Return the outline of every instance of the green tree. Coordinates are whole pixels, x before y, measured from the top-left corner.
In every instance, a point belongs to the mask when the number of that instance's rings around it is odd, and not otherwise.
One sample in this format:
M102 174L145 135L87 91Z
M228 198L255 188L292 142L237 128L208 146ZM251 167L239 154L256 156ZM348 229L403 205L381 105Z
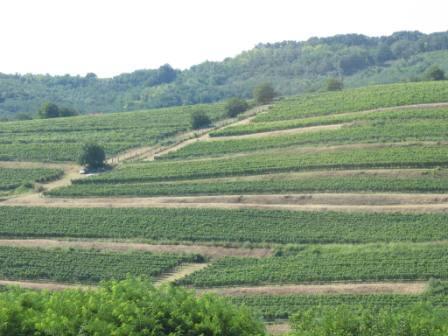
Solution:
M329 91L341 91L343 88L343 81L336 78L330 78L326 80L326 90Z
M205 112L201 111L195 111L194 113L193 111L191 118L192 128L194 129L198 129L205 128L211 125L211 121L209 117L207 116Z
M226 113L228 117L233 118L237 116L239 114L246 111L249 107L248 103L244 99L236 98L230 98L230 99L226 101L225 107Z
M244 307L236 307L223 298L208 294L198 296L193 292L179 287L165 286L156 289L149 281L130 278L119 282L115 281L108 282L93 290L73 289L53 292L24 290L16 288L0 291L0 335L63 335L67 336L86 335L106 336L113 335L151 335L166 336L177 335L200 336L261 336L266 334L263 324Z
M55 118L59 117L59 108L56 104L49 102L45 102L40 108L38 111L38 116L45 119L48 118Z
M78 164L87 166L89 168L99 168L105 166L105 154L104 149L100 146L96 144L85 144L82 149L82 151L78 160Z
M258 104L270 104L276 95L276 93L270 83L262 83L254 88L253 92L253 96L255 100Z
M441 80L445 80L445 73L442 69L435 65L431 67L430 67L426 73L426 79L431 80L437 81Z

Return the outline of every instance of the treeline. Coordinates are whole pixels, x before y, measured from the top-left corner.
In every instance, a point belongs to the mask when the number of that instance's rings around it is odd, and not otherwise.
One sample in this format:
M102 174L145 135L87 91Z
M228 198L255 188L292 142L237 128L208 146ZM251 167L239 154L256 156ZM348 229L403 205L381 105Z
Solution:
M287 41L271 44L262 44L233 58L228 58L221 62L205 62L184 71L173 69L169 64L153 70L141 70L107 79L101 79L92 73L82 76L16 75L0 74L0 115L13 115L20 112L35 113L44 101L50 101L62 106L70 106L81 113L123 111L147 108L212 102L235 96L243 98L249 98L255 85L264 82L271 82L276 92L282 95L287 95L319 90L325 87L328 78L344 79L344 86L351 87L374 83L387 83L401 81L413 81L423 79L430 68L435 65L446 71L448 70L448 32L429 34L417 32L398 32L389 36L381 37L370 37L355 34L341 35L325 38L312 38L304 42Z

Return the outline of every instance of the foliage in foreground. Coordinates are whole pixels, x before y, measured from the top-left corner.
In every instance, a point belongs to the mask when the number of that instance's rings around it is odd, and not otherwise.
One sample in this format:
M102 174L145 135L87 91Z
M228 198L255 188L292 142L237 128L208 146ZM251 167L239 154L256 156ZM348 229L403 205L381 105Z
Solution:
M320 307L316 308L296 314L292 319L292 324L295 331L294 336L356 336L360 335L367 336L384 336L395 335L418 336L438 336L447 335L448 331L448 310L445 308L434 308L428 305L416 305L405 309L399 309L384 308L380 309L348 306L328 307Z
M173 335L184 335L188 336L201 335L244 336L265 334L263 325L250 314L248 310L233 306L223 299L210 295L197 297L191 292L180 288L170 287L155 288L147 281L136 279L128 279L120 282L109 282L104 284L97 290L86 291L77 289L58 292L39 292L17 289L10 289L0 294L0 335L63 335L67 336L76 335L118 335L150 335L154 336Z

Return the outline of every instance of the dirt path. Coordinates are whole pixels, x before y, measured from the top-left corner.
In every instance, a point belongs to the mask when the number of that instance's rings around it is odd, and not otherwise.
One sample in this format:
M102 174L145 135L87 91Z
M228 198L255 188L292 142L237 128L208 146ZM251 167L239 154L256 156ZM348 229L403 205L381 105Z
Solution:
M22 288L42 290L53 290L76 289L88 289L95 288L92 286L81 285L71 284L65 284L49 282L40 282L22 281L0 280L0 286L17 286Z
M266 329L269 335L285 335L287 334L292 330L288 322L285 322L281 323L266 323Z
M390 282L362 283L341 283L319 284L290 285L270 286L244 287L213 288L196 290L200 293L207 292L215 293L220 295L231 296L262 295L288 295L299 294L310 295L333 294L422 294L427 288L427 282Z
M0 239L0 246L40 248L68 248L93 249L119 251L137 250L158 253L178 253L199 254L211 258L220 258L228 256L241 257L247 257L260 258L272 255L272 250L268 248L252 248L229 247L202 245L189 245L151 244L128 242L102 241L76 240L35 239Z
M158 157L169 153L174 152L191 144L200 141L207 141L211 139L209 133L212 131L223 129L227 127L247 124L258 114L262 113L268 109L269 109L270 105L265 105L256 107L246 112L241 116L243 119L235 121L235 119L225 120L212 128L202 130L198 130L185 133L179 136L177 143L169 147L161 148L157 151L145 157L139 157L144 161L153 161Z
M272 131L260 132L248 134L229 136L209 137L206 141L221 141L242 139L257 138L267 137L272 136L279 136L291 134L309 133L323 131L336 130L346 126L351 125L351 123L340 123L338 124L324 125L305 127L288 129Z
M164 284L170 283L174 283L174 282L183 278L197 271L199 271L207 267L210 264L204 263L192 263L190 264L184 264L175 269L172 273L166 273L159 278L155 283L155 287L160 286Z
M78 208L206 208L239 209L249 208L258 209L272 209L302 211L322 211L329 210L338 211L387 212L448 212L448 196L443 194L400 194L378 193L340 193L326 194L258 195L218 196L135 198L78 198L74 199L66 198L45 198L35 194L6 200L0 203L5 206L32 206Z

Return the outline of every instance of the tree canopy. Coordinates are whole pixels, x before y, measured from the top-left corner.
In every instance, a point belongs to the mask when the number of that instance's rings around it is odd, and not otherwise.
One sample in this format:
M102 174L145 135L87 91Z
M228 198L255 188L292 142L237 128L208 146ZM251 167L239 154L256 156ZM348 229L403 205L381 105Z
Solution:
M203 336L246 336L265 335L264 325L247 310L234 306L225 300L213 295L196 296L193 292L177 287L167 286L155 289L148 281L130 278L119 282L113 281L105 283L99 288L90 290L74 289L53 292L24 290L16 288L0 291L0 335L57 335L72 336L85 335L108 336L113 335L120 336L155 335L159 336L170 335Z
M270 83L263 83L258 85L254 88L253 95L253 96L255 100L258 104L266 104L271 103L274 98L276 95L274 89Z
M82 149L80 156L78 160L78 163L92 169L104 167L106 158L104 149L100 146L96 144L85 144Z
M239 114L246 111L249 107L249 105L246 100L234 97L227 100L226 103L225 107L226 111L228 117L233 118L237 116Z

